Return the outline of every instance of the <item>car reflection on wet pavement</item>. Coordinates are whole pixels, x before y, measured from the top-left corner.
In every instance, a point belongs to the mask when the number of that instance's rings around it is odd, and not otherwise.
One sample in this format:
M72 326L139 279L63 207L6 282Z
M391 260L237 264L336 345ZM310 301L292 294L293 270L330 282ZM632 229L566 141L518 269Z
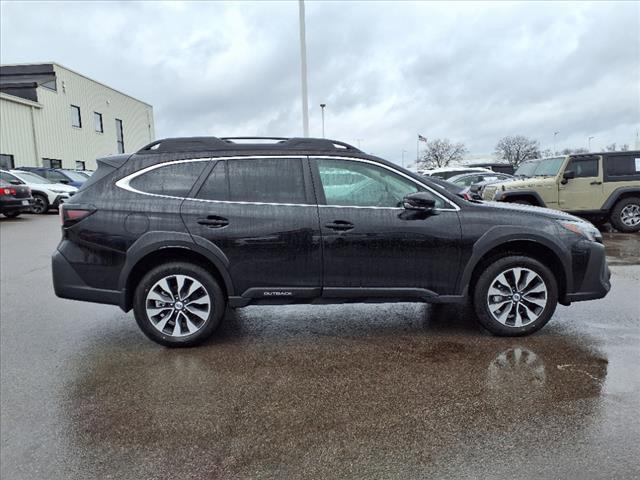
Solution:
M140 334L131 315L110 307L56 299L52 291L48 260L59 236L55 217L49 216L1 225L2 284L1 295L2 453L2 478L403 478L633 478L638 476L640 384L640 302L638 298L640 266L613 266L613 291L603 300L560 307L548 327L531 337L498 339L483 332L470 320L466 308L415 304L318 306L250 307L229 313L215 338L198 349L169 350L153 344ZM52 233L39 243L43 227Z

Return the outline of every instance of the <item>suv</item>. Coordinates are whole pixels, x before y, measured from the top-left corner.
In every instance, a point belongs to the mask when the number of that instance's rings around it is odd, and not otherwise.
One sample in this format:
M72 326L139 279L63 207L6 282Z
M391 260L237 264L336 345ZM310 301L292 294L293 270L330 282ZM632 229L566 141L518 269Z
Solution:
M69 185L61 184L57 184L31 172L20 170L11 170L10 172L0 171L0 175L9 177L19 181L30 187L34 200L33 213L40 214L45 214L51 209L58 209L60 205L69 199L78 189Z
M18 170L22 170L30 172L40 176L55 183L60 183L72 186L78 188L87 180L86 176L73 170L58 168L34 167L18 167Z
M119 305L124 312L133 309L138 325L150 339L167 346L191 346L210 336L224 316L225 308L261 304L325 303L408 301L463 303L472 300L479 322L494 334L513 336L533 333L549 321L557 305L604 297L611 286L601 234L589 223L562 212L522 206L466 201L419 175L335 140L302 138L276 139L271 143L224 138L200 137L158 140L133 154L98 159L99 169L61 210L62 239L52 258L54 290L59 297Z
M483 199L543 206L564 211L587 218L599 225L608 221L620 232L640 232L640 151L626 151L589 154L581 154L535 160L527 162L520 167L515 174L529 177L487 186L482 193Z

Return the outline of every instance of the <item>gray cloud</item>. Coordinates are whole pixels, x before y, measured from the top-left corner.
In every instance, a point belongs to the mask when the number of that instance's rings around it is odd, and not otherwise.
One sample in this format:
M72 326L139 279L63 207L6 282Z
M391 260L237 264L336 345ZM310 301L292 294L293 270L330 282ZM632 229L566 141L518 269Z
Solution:
M584 146L588 135L596 135L593 145L598 148L612 142L633 144L640 121L640 7L638 3L577 3L459 4L379 2L307 2L307 27L311 123L312 134L320 135L320 103L327 102L327 136L354 143L360 137L364 149L398 161L404 148L409 159L414 155L416 134L464 141L474 154L490 153L500 136L517 133L533 136L549 147L554 131L560 131L558 146ZM1 2L0 54L2 63L35 62L53 60L155 105L157 135L300 135L301 126L297 8L296 2L225 3L213 2L173 3L55 2Z

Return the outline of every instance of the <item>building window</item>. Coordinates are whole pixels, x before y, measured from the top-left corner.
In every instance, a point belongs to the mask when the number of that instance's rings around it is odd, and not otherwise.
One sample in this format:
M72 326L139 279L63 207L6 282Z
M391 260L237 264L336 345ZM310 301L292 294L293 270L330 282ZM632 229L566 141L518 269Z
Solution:
M96 132L104 133L103 127L103 123L102 114L97 112L94 112L94 127Z
M43 158L43 167L46 168L62 168L62 161L58 159Z
M85 161L77 161L76 160L75 165L76 170L86 170L86 165Z
M71 122L73 127L81 128L82 127L81 116L80 107L73 105L71 105Z
M115 119L116 130L117 144L117 149L118 153L125 153L124 141L123 136L123 125L122 120L119 119Z
M5 154L0 154L0 168L7 170L10 170L15 168L14 159L13 155Z

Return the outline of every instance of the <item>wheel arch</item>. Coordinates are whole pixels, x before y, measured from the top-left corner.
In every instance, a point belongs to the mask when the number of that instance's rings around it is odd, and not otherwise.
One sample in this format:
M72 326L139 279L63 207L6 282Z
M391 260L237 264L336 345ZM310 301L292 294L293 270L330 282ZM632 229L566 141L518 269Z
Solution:
M625 198L634 197L640 198L640 187L620 187L612 192L601 208L603 210L610 211L615 205L619 201Z
M499 192L496 198L497 201L508 202L513 201L517 199L526 199L532 202L532 204L538 206L545 207L546 205L539 193L532 190L528 190L508 191Z

